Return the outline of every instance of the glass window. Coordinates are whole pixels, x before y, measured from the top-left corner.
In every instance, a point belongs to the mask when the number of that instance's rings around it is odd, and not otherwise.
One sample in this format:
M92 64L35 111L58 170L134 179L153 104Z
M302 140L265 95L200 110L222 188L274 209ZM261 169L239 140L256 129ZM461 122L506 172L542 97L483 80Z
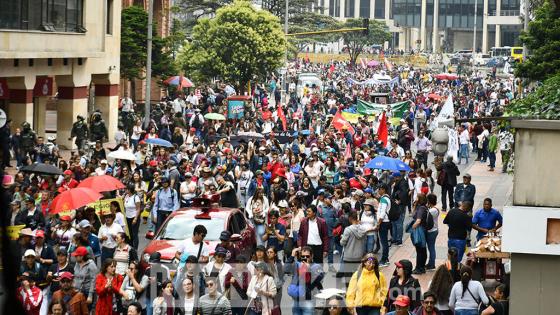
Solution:
M208 241L219 241L219 237L224 228L224 218L213 217L209 220L203 219L193 219L192 217L182 216L176 216L166 222L166 224L162 227L157 239L178 240L183 240L192 237L194 228L195 226L200 224L205 226L208 232L205 238Z
M370 7L370 2L366 0L361 0L360 3L360 17L363 18L370 18L370 13L369 15Z
M241 212L239 212L234 215L234 216L237 222L237 223L239 230L240 231L244 231L242 230L246 229L246 225L245 218Z
M51 21L54 25L54 28L58 31L66 31L66 0L53 0L51 13L51 17L52 17Z
M82 25L83 20L82 16L83 12L83 0L0 0L0 28L9 29L34 30L45 30L67 32L72 32L76 31L77 27Z
M384 0L380 0L375 2L375 6L374 17L377 19L384 19L385 17L385 2Z

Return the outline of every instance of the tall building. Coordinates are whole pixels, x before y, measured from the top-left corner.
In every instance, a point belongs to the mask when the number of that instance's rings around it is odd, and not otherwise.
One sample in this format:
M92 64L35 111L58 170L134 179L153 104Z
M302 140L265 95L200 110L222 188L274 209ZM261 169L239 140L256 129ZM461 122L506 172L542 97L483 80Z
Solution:
M393 35L389 46L408 51L412 49L427 51L453 51L473 48L475 18L475 3L476 5L476 50L486 52L492 47L513 46L519 45L519 35L523 25L520 12L520 0L317 0L316 5L323 8L323 13L340 19L351 18L367 18L385 21Z
M28 121L40 136L45 134L47 101L56 111L56 130L58 143L71 148L70 132L77 115L88 116L88 103L101 111L111 136L117 128L119 82L121 2L117 0L90 1L82 0L0 0L0 82L0 106L13 121L13 128L19 127L22 122Z

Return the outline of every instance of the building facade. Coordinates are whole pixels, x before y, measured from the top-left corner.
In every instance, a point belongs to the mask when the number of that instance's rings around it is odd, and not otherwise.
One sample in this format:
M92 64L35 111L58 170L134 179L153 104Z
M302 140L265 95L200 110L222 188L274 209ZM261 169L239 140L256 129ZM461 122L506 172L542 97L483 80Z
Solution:
M47 117L47 101L56 108L55 129L59 145L72 148L72 141L68 140L73 123L78 115L86 116L94 109L99 109L111 135L117 130L119 93L120 33L120 21L121 3L117 0L86 1L82 0L0 0L0 106L13 121L12 128L19 127L24 121L29 122L38 135L44 136Z
M514 46L519 46L518 38L523 25L521 18L521 0L317 0L316 6L321 12L340 19L351 18L367 18L385 21L393 35L393 39L387 44L391 47L406 51L415 50L439 52L439 51L450 52L458 50L473 49L474 31L475 22L477 27L475 51L487 52L491 47ZM475 6L476 8L476 22L475 19Z

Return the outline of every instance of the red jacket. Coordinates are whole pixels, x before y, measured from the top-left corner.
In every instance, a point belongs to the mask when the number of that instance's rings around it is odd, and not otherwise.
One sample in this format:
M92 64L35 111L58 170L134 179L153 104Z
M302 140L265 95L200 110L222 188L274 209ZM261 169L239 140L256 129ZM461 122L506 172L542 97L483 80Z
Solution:
M111 285L108 289L106 286L108 280L104 274L98 274L97 276L95 286L97 296L98 294L98 299L95 312L96 315L117 315L118 313L113 311L112 306L113 300L113 294L119 296L119 291L123 281L123 276L116 274L113 278Z
M328 252L329 245L328 232L326 222L323 218L317 217L316 218L320 237L322 241L323 251ZM309 226L309 220L306 216L301 222L297 241L298 247L307 246Z
M24 290L23 285L17 289L17 296L21 303L25 311L25 314L30 315L39 315L41 306L43 301L43 297L41 289L36 286L32 286L27 292Z

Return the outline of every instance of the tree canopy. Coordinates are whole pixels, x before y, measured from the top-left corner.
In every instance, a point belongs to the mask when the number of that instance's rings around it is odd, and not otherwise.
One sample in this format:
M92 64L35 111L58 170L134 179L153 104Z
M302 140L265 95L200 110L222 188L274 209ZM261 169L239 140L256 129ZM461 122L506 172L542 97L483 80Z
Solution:
M337 20L330 16L317 14L312 12L302 12L296 15L295 15L289 19L289 29L288 33L310 32L315 31L339 29L341 24ZM341 37L339 33L331 33L329 34L324 34L289 37L289 42L294 46L298 52L303 50L306 45L322 42L332 42L337 40Z
M142 79L144 75L146 65L148 16L146 11L142 7L136 6L131 6L122 10L121 17L121 49L120 68L122 77L132 81L136 79ZM171 75L176 73L176 69L168 47L168 42L157 35L157 26L154 22L153 28L152 49L152 72L154 77Z
M534 20L529 22L528 31L521 34L521 40L527 47L530 53L530 57L517 65L515 71L516 76L527 78L533 80L544 80L560 72L560 9L547 0L535 12Z
M377 20L369 20L369 32L367 36L360 31L343 33L342 37L349 53L351 65L355 65L357 58L363 51L366 46L377 44L383 45L385 41L390 40L391 36L387 26L385 23ZM357 28L362 27L362 19L347 19L342 28Z
M256 78L264 78L281 66L286 47L286 41L278 18L266 11L256 9L247 1L238 0L232 4L217 10L215 19L201 18L193 29L191 42L184 47L179 56L180 62L188 75L200 80L209 80L216 77L236 85L243 91L247 83Z
M534 92L530 93L524 98L516 99L509 105L506 108L506 115L516 117L542 119L556 120L560 119L560 73L542 82L542 86L538 87Z

